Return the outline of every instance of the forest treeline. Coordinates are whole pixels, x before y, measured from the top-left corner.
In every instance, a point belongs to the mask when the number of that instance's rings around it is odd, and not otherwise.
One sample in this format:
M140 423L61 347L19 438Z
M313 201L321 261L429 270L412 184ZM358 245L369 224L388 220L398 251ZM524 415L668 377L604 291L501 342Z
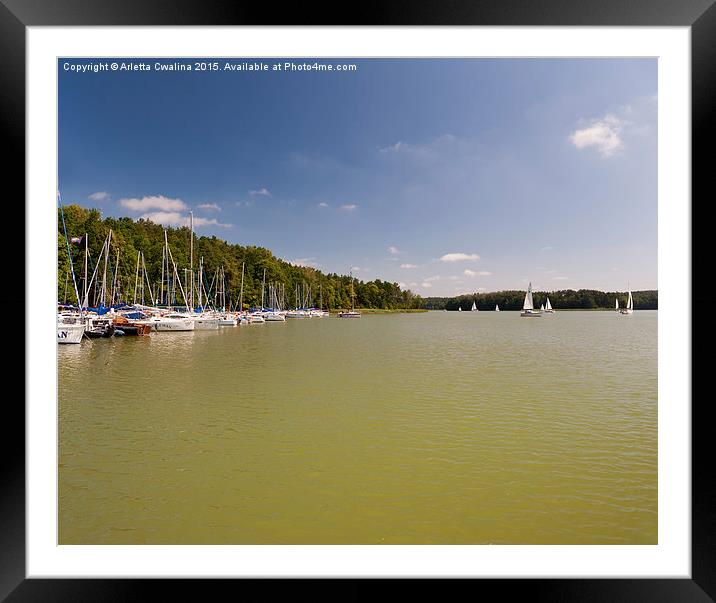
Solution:
M63 208L68 239L76 241L70 245L79 292L83 292L85 234L90 258L88 276L90 280L110 228L112 232L110 253L107 259L107 280L111 293L106 299L115 303L151 303L149 290L151 286L155 299L159 297L165 232L180 279L185 283L190 253L190 231L188 227L170 228L142 219L102 217L99 210L70 205ZM305 305L318 307L322 297L323 309L343 309L351 307L351 277L332 273L326 274L312 267L294 265L274 256L270 250L262 247L231 244L214 236L198 236L195 232L193 249L195 272L202 257L206 291L212 296L218 292L215 276L217 268L224 268L226 305L235 308L239 298L243 263L243 305L245 309L260 306L264 268L266 283L282 291L286 308ZM358 308L392 309L469 310L474 302L479 310L494 310L496 303L503 310L520 310L526 291L515 290L467 294L456 297L422 297L393 283L378 279L366 282L353 278L354 306ZM622 308L626 305L627 293L580 289L533 293L535 308L546 302L547 294L554 309L613 309L617 297ZM58 302L77 303L71 279L61 215L58 209ZM635 309L658 309L658 294L655 290L632 292ZM98 287L105 267L103 258L90 294L89 305L96 305ZM143 263L146 268L146 280L141 279L136 292L138 251L143 254ZM182 296L176 288L176 303L183 304ZM296 301L296 287L300 297ZM267 306L271 301L265 296Z
M626 307L628 292L624 291L605 292L596 290L585 289L575 290L568 289L545 292L533 291L533 305L537 308L546 303L548 295L553 309L615 309L615 299L619 300L620 307ZM422 300L422 307L427 309L457 311L461 306L463 311L470 310L474 301L478 310L485 311L494 310L497 304L501 310L522 310L526 291L512 290L496 292L467 294L456 297L427 297ZM634 308L638 310L658 309L658 291L654 290L632 291Z
M111 245L107 263L108 302L132 303L136 301L150 305L150 287L155 299L159 297L165 232L180 280L186 285L184 269L189 267L190 247L190 228L167 228L144 219L102 217L99 210L70 205L63 207L64 217L70 246L78 288L82 297L86 234L90 260L88 274L89 282L110 229L112 233ZM351 279L348 275L326 274L314 268L294 265L274 256L270 250L260 247L231 244L216 237L198 236L195 232L193 247L195 273L202 257L205 288L211 299L219 289L216 285L216 270L223 267L226 305L234 308L238 302L244 263L243 290L243 305L245 309L260 306L264 271L267 288L270 284L282 292L287 307L294 307L306 301L308 306L319 306L322 297L323 309L343 309L351 307ZM403 290L395 283L379 280L364 282L353 278L354 307L388 309L421 308L423 299L409 290ZM61 213L58 209L58 301L76 304ZM137 278L137 253L142 252L147 277L143 280ZM89 305L98 304L96 277L90 294ZM100 289L104 268L104 257L98 270ZM176 303L183 304L181 293L175 287ZM295 300L297 286L299 290L299 299ZM271 301L265 293L266 306Z

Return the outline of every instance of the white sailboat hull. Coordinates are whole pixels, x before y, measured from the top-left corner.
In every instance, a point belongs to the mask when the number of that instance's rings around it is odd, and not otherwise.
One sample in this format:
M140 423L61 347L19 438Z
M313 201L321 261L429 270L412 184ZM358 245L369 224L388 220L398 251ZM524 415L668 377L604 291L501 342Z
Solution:
M362 315L358 312L351 311L347 312L342 312L338 313L337 317L340 318L360 318L361 316Z
M195 330L213 330L218 329L219 325L219 318L194 318L193 321Z
M194 321L188 318L186 319L162 319L150 322L154 327L157 332L192 331L195 329Z
M57 324L57 344L80 344L85 330L85 324Z
M285 316L281 314L277 313L268 313L264 315L264 319L269 322L285 322L286 320Z
M542 315L541 311L535 310L531 310L527 309L529 310L522 310L520 314L521 317L541 317Z

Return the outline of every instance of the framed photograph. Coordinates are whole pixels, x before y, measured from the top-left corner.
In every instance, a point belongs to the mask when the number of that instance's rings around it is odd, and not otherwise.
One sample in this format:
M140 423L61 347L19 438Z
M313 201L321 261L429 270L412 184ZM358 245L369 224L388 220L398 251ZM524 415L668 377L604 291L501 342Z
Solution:
M25 423L25 442L6 443L2 562L0 594L9 601L132 597L167 584L139 578L284 578L321 578L334 597L357 598L371 589L369 578L481 578L503 593L554 600L714 600L713 479L702 406L692 404L692 282L693 199L711 179L702 147L713 135L716 11L711 2L630 4L548 3L526 7L516 2L359 8L355 24L336 25L330 8L280 13L215 4L33 3L5 0L0 8L3 128L10 146L8 173L25 201L26 407L9 409L8 424ZM179 594L198 597L211 581L183 581Z

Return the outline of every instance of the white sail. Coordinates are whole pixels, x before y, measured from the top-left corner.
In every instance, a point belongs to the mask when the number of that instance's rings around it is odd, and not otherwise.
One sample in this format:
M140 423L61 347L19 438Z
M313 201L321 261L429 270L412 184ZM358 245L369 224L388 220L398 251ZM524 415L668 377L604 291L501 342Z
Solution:
M545 311L545 307L544 304L542 304L540 310L544 312Z
M547 310L552 310L552 308L548 296L547 298L545 308Z
M461 305L458 310L458 311L462 311Z
M523 310L532 310L534 309L532 293L531 284L530 281L528 288L523 305Z
M496 304L496 306L495 311L499 312L500 311L499 307L500 306Z
M627 309L632 310L633 310L633 300L631 291L629 289L628 296L627 305Z
M472 306L471 311L475 311L477 310L475 302L473 302Z
M618 298L615 298L615 310L619 310L619 305Z

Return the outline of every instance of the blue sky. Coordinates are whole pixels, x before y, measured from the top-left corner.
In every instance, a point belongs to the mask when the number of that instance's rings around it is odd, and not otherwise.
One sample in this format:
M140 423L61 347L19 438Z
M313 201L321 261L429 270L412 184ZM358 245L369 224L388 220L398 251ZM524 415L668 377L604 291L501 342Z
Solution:
M638 289L657 288L657 63L655 59L436 59L320 60L324 64L356 64L355 72L272 71L271 67L285 59L258 59L271 69L262 72L224 70L225 60L218 60L218 71L157 71L154 63L195 65L196 60L134 60L151 66L150 71L73 71L65 67L114 62L110 59L59 61L59 183L64 202L99 208L104 215L142 217L173 226L187 223L189 210L194 211L195 231L239 243L265 246L284 259L329 271L398 282L425 296L525 288L528 281L541 290L568 288ZM253 59L233 59L227 62L235 66Z

